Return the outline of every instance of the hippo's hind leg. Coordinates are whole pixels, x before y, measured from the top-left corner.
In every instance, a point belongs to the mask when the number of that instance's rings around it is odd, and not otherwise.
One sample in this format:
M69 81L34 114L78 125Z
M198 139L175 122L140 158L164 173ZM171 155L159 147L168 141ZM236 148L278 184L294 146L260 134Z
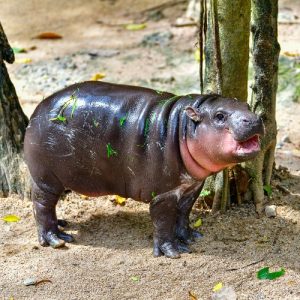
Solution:
M62 220L58 220L56 214L56 205L60 196L63 191L63 187L59 184L56 184L54 189L52 188L51 192L41 188L34 182L32 182L32 197L34 213L37 225L39 243L43 246L47 246L49 245L54 248L56 248L64 246L65 242L71 242L75 239L70 235L65 233L59 230L58 226L64 226L67 224Z
M203 183L199 183L193 188L183 193L181 197L178 202L178 215L176 223L176 236L178 239L186 244L189 244L195 240L193 239L202 237L202 235L197 231L191 228L189 224L189 216L193 206L198 197L201 190L203 186Z

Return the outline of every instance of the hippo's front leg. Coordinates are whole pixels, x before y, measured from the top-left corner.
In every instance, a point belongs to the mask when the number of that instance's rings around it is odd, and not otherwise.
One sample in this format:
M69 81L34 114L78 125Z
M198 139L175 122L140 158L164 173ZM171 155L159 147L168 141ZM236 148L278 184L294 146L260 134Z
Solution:
M39 187L33 182L32 187L32 192L31 194L33 203L34 215L36 220L38 232L38 236L39 242L42 246L46 246L50 245L51 247L56 248L64 246L65 242L71 242L75 239L72 236L63 232L58 229L58 225L62 226L66 225L66 222L62 220L57 220L56 211L56 206L61 192L55 193L48 192L43 190Z
M176 225L176 237L181 241L189 245L195 238L201 238L203 236L197 231L191 228L189 224L189 216L193 206L199 195L204 184L205 181L194 184L192 188L183 193L181 197L178 202L178 215Z
M177 249L175 237L176 223L178 212L177 204L178 200L178 196L175 191L170 191L170 192L159 195L155 197L152 201L150 205L150 213L154 228L153 237L154 244L153 253L155 257L161 256L163 253L166 257L175 258L179 258L180 256L179 252Z
M155 197L150 204L150 213L154 228L153 238L154 242L153 255L156 257L162 255L172 258L180 258L180 253L187 252L191 252L186 243L182 243L182 239L177 239L176 232L177 221L180 220L180 224L184 224L186 213L182 208L186 205L181 205L180 200L184 194L190 195L193 190L195 194L195 185L188 185L184 184L173 190ZM182 206L180 211L178 205L178 203Z

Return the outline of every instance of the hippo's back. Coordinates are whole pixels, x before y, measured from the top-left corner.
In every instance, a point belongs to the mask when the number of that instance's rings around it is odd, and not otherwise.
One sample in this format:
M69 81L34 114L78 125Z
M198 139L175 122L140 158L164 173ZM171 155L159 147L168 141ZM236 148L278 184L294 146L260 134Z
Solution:
M42 101L38 106L32 116L25 137L25 157L34 182L41 187L56 186L61 185L61 189L71 189L83 194L96 195L113 193L140 199L151 199L150 194L155 192L150 181L154 181L153 174L154 170L150 168L154 163L164 168L165 158L164 147L168 132L171 111L176 101L172 103L175 96L169 93L159 92L145 88L99 82L86 82L73 85L56 93ZM177 124L173 124L173 131L176 136ZM149 187L146 191L143 187L146 181ZM167 176L172 176L172 170L165 170L170 174ZM153 157L157 157L157 163L153 162ZM175 148L174 155L178 154Z

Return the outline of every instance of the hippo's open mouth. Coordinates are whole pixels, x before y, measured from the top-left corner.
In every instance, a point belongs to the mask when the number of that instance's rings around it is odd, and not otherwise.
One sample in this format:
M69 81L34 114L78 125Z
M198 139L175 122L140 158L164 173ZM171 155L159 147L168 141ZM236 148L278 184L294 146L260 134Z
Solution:
M242 156L251 154L255 154L260 151L260 148L259 135L255 134L257 135L255 135L244 141L237 141L237 146L236 150L237 154Z

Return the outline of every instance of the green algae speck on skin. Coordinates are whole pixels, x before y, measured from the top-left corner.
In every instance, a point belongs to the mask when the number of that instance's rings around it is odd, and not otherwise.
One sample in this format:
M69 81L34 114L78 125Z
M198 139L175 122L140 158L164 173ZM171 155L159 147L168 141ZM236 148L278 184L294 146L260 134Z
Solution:
M59 111L57 116L55 118L51 118L50 121L59 121L64 123L68 120L67 119L64 115L64 112L68 106L72 103L72 107L70 116L72 120L74 113L77 107L77 101L78 99L75 93L80 91L79 90L78 88L77 90L73 92L69 99L62 105Z
M110 143L109 142L106 146L107 150L107 157L110 158L112 156L116 156L118 154L116 150L113 149Z
M98 122L94 119L93 118L93 123L94 127L98 128L97 127L99 126L99 122Z
M164 105L171 102L176 100L180 98L182 96L178 96L176 95L172 97L167 99L159 100L159 105L163 106Z
M150 129L150 119L148 116L145 121L144 136L145 137L147 137Z
M59 121L65 123L66 122L66 118L64 116L60 115L56 116L58 117L52 118L51 117L50 121Z
M152 198L156 197L156 193L155 192L151 192L151 196Z
M126 115L122 117L121 117L119 121L119 123L121 127L125 124L127 117L127 115Z
M71 113L71 118L73 118L75 110L76 110L77 106L77 100L78 100L77 96L73 93L71 96L70 101L73 101Z

